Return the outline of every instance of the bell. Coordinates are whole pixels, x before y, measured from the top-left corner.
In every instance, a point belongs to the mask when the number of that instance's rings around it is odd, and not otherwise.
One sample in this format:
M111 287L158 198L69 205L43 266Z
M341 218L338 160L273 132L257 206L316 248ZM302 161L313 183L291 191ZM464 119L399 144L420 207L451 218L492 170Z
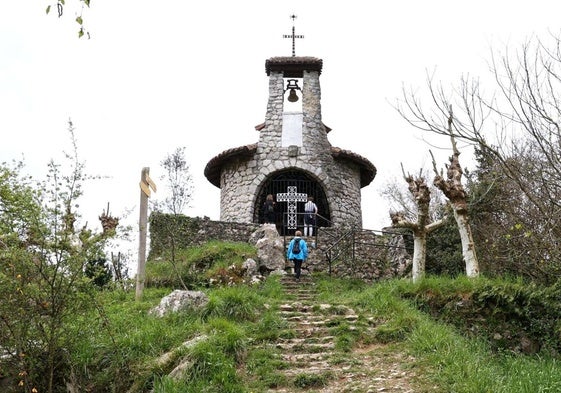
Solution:
M290 89L290 92L288 98L287 98L289 102L297 102L299 98L297 94L296 93L295 89Z

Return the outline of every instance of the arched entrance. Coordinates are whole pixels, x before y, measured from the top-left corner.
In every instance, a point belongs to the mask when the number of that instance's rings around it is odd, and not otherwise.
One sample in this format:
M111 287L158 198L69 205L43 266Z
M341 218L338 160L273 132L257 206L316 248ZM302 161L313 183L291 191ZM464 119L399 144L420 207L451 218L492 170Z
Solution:
M303 171L293 169L278 171L271 175L264 183L257 197L254 209L254 222L264 223L262 207L268 194L272 194L276 203L275 222L278 230L281 235L289 235L294 233L294 229L285 228L286 216L288 212L288 202L279 202L277 198L277 194L288 192L288 187L296 187L296 193L313 196L315 202L318 207L318 215L317 226L326 227L331 225L330 210L328 201L325 193L322 187L314 178ZM297 227L301 229L302 225L305 202L296 202L297 220Z

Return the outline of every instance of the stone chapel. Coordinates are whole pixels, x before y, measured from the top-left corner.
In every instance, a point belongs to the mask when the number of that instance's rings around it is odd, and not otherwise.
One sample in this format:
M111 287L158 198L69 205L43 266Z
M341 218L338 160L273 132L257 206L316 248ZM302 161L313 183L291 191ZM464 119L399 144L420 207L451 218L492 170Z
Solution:
M211 159L206 165L204 173L209 182L221 190L220 203L220 220L244 223L263 223L262 206L268 194L272 194L276 205L276 226L281 235L293 234L295 229L302 226L304 207L307 196L312 196L318 208L317 227L337 227L353 225L362 229L361 190L372 182L376 174L376 168L369 160L348 150L332 146L328 139L328 133L333 131L322 123L320 77L323 61L317 58L295 56L293 51L293 57L272 57L265 61L265 70L269 80L269 95L264 122L254 128L260 133L257 143L228 149Z

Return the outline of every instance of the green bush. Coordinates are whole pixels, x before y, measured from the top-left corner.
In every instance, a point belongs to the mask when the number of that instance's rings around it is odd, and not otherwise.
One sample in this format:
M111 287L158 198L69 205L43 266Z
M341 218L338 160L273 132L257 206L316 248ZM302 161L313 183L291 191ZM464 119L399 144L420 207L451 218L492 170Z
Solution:
M484 278L470 279L463 277L452 279L437 277L429 277L401 292L404 297L413 299L419 308L441 321L453 324L470 336L485 337L494 349L532 353L542 351L560 353L561 349L561 300L561 284L544 287L518 280L492 280Z

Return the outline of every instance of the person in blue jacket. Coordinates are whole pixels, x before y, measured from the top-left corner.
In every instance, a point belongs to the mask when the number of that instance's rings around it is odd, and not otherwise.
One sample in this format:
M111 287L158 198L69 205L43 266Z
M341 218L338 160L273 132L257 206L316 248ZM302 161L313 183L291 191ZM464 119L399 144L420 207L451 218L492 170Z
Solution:
M301 238L302 232L298 230L295 233L295 237L290 241L287 252L287 259L294 263L294 270L295 276L298 280L300 278L301 272L302 263L307 259L308 255L308 249L307 244L305 240Z

